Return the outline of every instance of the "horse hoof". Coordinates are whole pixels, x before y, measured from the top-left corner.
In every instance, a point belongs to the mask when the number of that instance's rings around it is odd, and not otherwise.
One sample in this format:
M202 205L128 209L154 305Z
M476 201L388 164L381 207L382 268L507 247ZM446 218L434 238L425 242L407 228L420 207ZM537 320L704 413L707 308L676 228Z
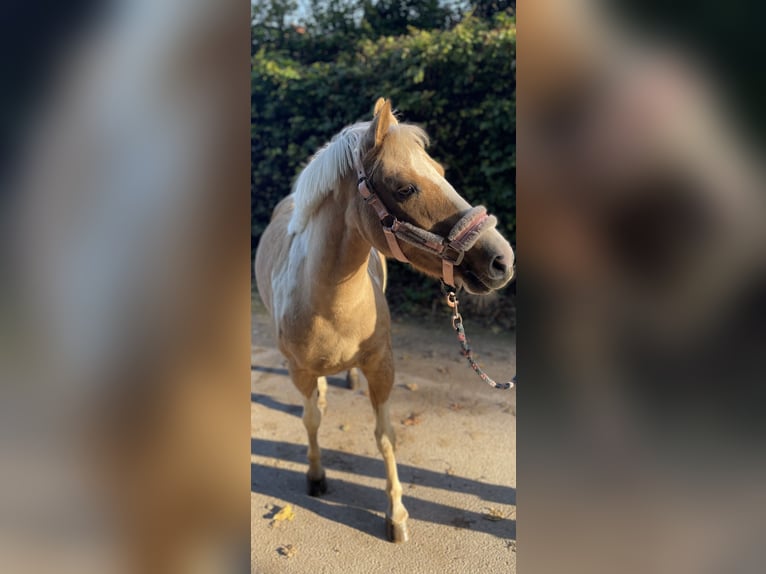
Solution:
M352 390L356 390L359 386L359 374L356 368L353 368L348 371L346 379L346 385L348 389Z
M406 521L396 523L388 517L386 517L386 528L388 540L395 543L401 543L409 541L409 534Z
M313 497L317 497L327 492L327 484L326 477L323 473L323 476L319 479L312 479L307 476L307 487L308 495Z

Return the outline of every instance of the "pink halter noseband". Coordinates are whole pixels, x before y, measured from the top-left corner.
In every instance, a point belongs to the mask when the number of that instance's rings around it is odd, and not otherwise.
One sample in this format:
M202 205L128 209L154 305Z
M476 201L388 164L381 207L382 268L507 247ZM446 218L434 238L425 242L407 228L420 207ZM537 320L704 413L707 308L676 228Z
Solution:
M495 227L497 221L495 217L488 214L484 206L471 207L453 227L446 238L406 222L399 220L391 214L376 193L370 189L369 181L362 164L358 150L354 158L358 179L357 187L360 194L367 204L372 206L381 222L383 232L389 248L396 259L403 262L410 262L402 251L397 238L442 259L442 280L448 285L454 287L454 267L460 265L466 252L477 242L482 233Z

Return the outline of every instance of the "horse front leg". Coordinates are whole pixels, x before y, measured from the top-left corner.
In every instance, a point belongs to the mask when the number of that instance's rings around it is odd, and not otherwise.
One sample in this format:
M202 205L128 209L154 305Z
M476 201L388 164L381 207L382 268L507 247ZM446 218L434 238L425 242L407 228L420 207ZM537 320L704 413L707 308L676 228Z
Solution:
M290 372L294 383L304 397L303 422L307 432L308 440L308 451L307 455L309 466L307 473L307 491L310 496L319 496L327 491L326 475L321 463L321 453L318 443L318 431L326 405L326 393L327 383L324 377L317 377L302 373Z
M402 502L402 488L398 475L395 457L395 433L390 421L388 405L388 399L393 383L394 378L392 357L388 356L381 361L377 365L362 367L363 372L368 381L370 399L376 416L375 439L384 460L386 471L386 492L388 499L388 509L386 515L386 530L388 539L394 543L406 542L409 538L407 523L408 513Z

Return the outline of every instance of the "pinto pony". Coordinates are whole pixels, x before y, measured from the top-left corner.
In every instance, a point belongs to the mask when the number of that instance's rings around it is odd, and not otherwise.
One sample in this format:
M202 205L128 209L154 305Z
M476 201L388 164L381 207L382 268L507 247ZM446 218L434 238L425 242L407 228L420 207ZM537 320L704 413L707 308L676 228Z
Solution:
M304 398L303 421L308 434L308 493L315 497L327 491L325 472L321 464L317 433L326 405L326 375L359 368L368 380L369 396L376 418L375 436L386 467L388 506L386 517L387 537L394 543L408 540L407 511L403 505L394 452L395 438L389 415L388 400L394 381L394 373L389 310L384 294L387 256L410 262L416 269L474 293L487 293L505 286L512 278L514 254L509 244L494 228L497 221L482 207L471 207L444 178L444 168L426 153L427 135L417 126L397 123L388 100L378 99L372 122L357 123L344 129L316 153L297 179L292 193L278 204L258 246L255 263L256 280L260 296L274 320L279 348L286 358L291 379Z

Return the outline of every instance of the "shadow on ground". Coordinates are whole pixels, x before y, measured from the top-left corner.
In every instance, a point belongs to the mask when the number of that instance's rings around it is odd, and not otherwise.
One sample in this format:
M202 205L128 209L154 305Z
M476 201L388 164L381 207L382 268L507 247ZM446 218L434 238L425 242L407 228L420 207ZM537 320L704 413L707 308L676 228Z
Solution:
M300 471L256 463L251 464L251 491L275 498L280 498L323 517L384 539L384 529L382 515L387 503L382 483L386 474L382 460L331 449L322 449L322 461L328 473L328 491L321 499L307 496L305 475ZM480 513L430 501L410 495L406 485L403 501L412 519L483 532L505 539L516 539L516 521L511 519L489 520ZM484 483L476 480L428 470L404 464L397 464L402 484L442 489L477 497L489 503L516 504L516 492L514 488ZM298 463L305 463L306 447L302 445L251 438L251 453L256 456ZM381 488L373 488L332 476L333 470L381 479Z

